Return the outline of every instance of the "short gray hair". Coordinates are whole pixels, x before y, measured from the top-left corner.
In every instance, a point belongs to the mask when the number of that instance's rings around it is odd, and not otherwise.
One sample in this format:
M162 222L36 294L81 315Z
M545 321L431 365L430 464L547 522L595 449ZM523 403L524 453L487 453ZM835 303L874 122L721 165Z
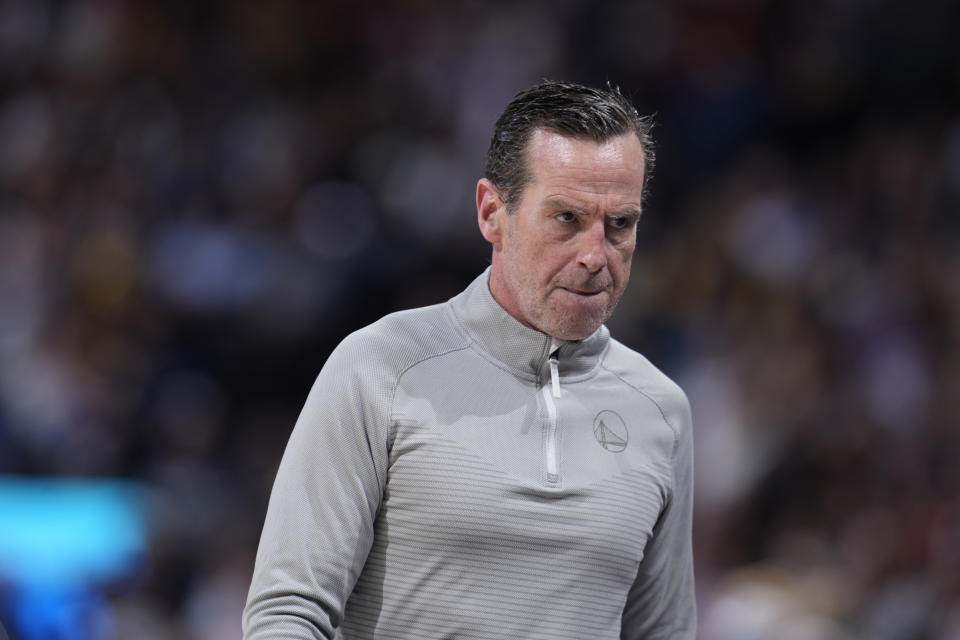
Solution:
M568 82L545 81L516 95L497 120L486 158L485 175L497 188L509 211L518 201L530 177L525 160L526 147L533 132L539 129L551 130L566 136L588 138L600 143L629 132L635 133L640 141L644 156L644 194L653 168L655 157L651 133L652 117L640 116L628 99L621 94L619 88L608 85L606 91Z

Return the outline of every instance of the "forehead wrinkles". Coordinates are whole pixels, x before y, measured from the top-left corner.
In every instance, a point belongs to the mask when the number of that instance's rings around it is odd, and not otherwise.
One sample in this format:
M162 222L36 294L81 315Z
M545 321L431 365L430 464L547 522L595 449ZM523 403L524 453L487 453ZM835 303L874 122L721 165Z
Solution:
M533 135L527 148L526 159L529 183L554 186L584 193L605 193L616 190L631 189L642 190L644 163L640 142L630 133L609 140L603 143L597 143L589 139L572 138L544 130L537 130Z

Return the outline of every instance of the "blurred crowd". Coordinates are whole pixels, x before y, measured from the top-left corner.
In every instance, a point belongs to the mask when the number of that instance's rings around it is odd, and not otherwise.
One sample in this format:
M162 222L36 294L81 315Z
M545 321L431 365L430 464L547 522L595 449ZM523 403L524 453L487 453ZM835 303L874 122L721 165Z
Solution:
M328 353L346 334L392 310L446 300L486 267L490 252L475 227L473 194L494 119L514 94L543 78L618 84L643 113L655 113L658 157L629 289L610 324L614 336L644 353L685 388L693 406L697 453L696 558L702 640L959 640L960 624L960 61L951 43L960 24L960 5L945 1L567 0L492 4L466 1L206 2L8 0L0 4L0 478L124 478L147 492L148 550L123 572L62 597L44 611L26 608L21 586L0 567L0 619L13 640L236 639L273 473L306 393Z

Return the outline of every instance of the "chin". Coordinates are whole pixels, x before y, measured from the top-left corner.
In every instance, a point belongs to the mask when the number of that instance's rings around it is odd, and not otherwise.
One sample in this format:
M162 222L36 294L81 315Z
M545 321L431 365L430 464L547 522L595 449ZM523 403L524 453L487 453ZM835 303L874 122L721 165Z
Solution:
M580 339L587 337L593 333L604 322L609 318L610 314L606 308L599 309L579 310L575 313L566 313L561 315L554 323L555 327L569 334L578 334Z
M563 340L572 341L582 340L593 334L599 327L603 321L602 319L591 318L589 319L582 319L575 322L560 321L553 324L554 331L549 334Z

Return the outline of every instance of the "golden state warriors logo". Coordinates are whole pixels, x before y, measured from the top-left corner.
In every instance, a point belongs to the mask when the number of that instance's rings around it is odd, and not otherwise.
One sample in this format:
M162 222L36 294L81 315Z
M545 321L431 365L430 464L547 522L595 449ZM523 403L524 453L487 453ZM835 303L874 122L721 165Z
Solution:
M593 426L593 430L598 443L607 450L613 452L620 452L624 450L628 444L629 434L625 424L621 417L615 412L608 410L603 410L595 418Z

